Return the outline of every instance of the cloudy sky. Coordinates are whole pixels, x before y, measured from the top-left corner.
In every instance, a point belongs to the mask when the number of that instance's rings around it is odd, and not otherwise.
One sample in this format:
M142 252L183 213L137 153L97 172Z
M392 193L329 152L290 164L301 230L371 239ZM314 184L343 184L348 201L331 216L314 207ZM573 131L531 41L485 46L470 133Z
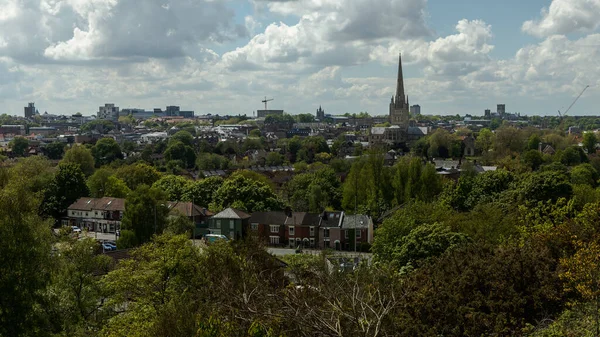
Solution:
M103 103L114 102L120 107L154 108L175 105L198 113L249 114L263 107L261 101L264 96L275 99L268 107L294 113L313 113L320 104L329 113L368 111L372 114L387 114L389 100L395 89L398 52L403 53L405 86L411 104L420 104L425 114L482 114L484 110L505 102L508 111L526 114L555 114L558 109L564 110L587 84L591 86L570 113L576 115L600 113L600 0L215 0L0 0L0 113L21 114L27 102L34 101L40 112L93 114Z

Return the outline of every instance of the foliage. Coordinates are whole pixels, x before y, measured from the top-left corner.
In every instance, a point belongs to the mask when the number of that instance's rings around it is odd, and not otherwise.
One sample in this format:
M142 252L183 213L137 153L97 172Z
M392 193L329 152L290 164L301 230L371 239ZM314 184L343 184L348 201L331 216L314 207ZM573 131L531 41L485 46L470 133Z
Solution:
M169 139L169 144L172 144L178 142L178 141L182 143L187 146L193 146L193 143L194 139L191 133L187 131L179 131L172 135Z
M281 166L284 162L284 156L276 152L269 152L266 157L265 162L265 166Z
M595 188L598 184L599 175L595 168L591 165L586 163L587 164L582 164L575 167L571 170L571 182L574 184L586 184L591 186Z
M25 138L20 136L16 136L9 144L13 154L14 155L18 157L21 157L25 156L29 147L29 141Z
M192 182L188 179L181 176L169 175L164 175L151 186L157 190L163 191L166 195L167 200L172 201L181 201L184 199L184 195L189 189Z
M247 178L242 174L236 172L223 183L214 194L214 200L211 204L210 209L216 211L229 207L240 209L249 212L276 210L282 210L284 206L275 194L269 185L262 182Z
M112 138L103 138L98 141L92 149L92 154L94 158L97 165L100 166L109 164L114 161L118 159L123 159L123 155L120 147L118 143Z
M92 154L92 151L84 146L76 145L67 150L61 163L71 163L79 165L82 170L86 176L91 176L94 172L95 164L95 160Z
M572 187L569 183L568 177L565 175L555 171L545 171L543 172L537 172L526 176L520 184L520 200L525 201L542 201L551 200L555 201L560 198L569 198L572 193Z
M296 211L305 211L319 213L329 206L336 209L340 206L341 197L340 192L340 182L337 176L333 170L329 168L323 168L323 169L295 175L286 185L286 189L288 192L288 199L292 208Z
M180 141L176 140L171 142L167 148L164 153L165 160L170 161L177 160L183 163L184 168L191 168L195 166L196 159L196 155L192 147L187 145Z
M583 145L586 150L588 154L592 154L596 152L596 146L598 142L597 135L593 132L586 132L583 137Z
M53 180L45 191L40 210L41 214L45 216L54 218L56 224L59 219L66 214L67 208L81 197L89 196L89 190L86 184L85 176L78 165L74 164L60 164L57 173Z
M61 142L54 142L49 144L43 149L46 156L50 159L54 160L58 160L62 158L65 152L65 146L67 145Z
M106 133L112 131L115 127L114 123L108 120L102 119L99 119L83 124L80 129L82 132L87 133L93 131L97 131L102 133Z
M215 200L214 196L217 190L222 186L224 181L221 177L217 176L213 176L192 183L187 186L187 190L183 196L183 200L188 201L192 201L194 204L204 206L202 207L207 207Z
M180 235L185 234L189 237L194 229L194 224L190 218L184 214L179 212L175 212L175 214L171 214L167 219L167 223L163 232L175 235Z
M216 154L206 153L202 153L197 157L196 164L199 170L225 170L230 168L231 164L230 160L223 156Z
M120 167L115 173L116 177L124 181L127 186L132 190L135 190L138 186L142 185L146 185L150 186L159 179L160 179L161 175L155 168L147 164L143 163L137 163L133 165L128 165Z
M124 216L122 220L122 228L126 230L132 230L135 234L136 242L140 244L148 242L153 235L161 232L165 228L166 218L169 211L166 202L164 192L149 188L147 185L140 185L128 195L125 201L125 209Z

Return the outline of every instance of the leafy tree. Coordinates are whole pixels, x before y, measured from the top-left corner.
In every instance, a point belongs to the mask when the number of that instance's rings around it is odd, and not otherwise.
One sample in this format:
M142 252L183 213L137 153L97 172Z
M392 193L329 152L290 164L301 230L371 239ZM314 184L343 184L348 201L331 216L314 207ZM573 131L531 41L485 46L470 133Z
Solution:
M40 211L43 215L54 218L56 224L59 219L66 214L67 208L81 197L89 196L89 190L87 186L85 177L79 166L75 164L60 164L57 173L53 180L45 191Z
M394 167L394 175L392 183L394 189L396 204L402 204L414 198L423 201L432 201L442 190L442 182L440 177L435 170L435 167L431 164L423 165L422 161L418 158L407 158L399 161Z
M169 175L164 175L152 185L152 188L163 191L166 194L166 198L170 201L179 201L184 200L184 196L189 189L192 182L188 179L181 176Z
M161 191L153 189L145 185L140 185L132 192L127 197L125 203L125 209L124 216L122 220L122 229L133 231L135 233L136 243L141 244L149 241L154 234L162 232L165 227L166 219L169 212L166 202L166 195Z
M236 173L228 178L216 192L214 196L214 200L209 209L217 211L228 207L232 207L244 210L248 212L281 210L285 207L275 194L269 185L261 182L244 177L242 174Z
M490 129L484 128L479 132L475 142L475 145L478 151L485 154L486 153L492 148L494 140L494 135L493 133Z
M598 140L595 133L593 132L586 132L583 137L583 145L585 149L586 149L588 154L592 154L596 152L596 145L598 142Z
M123 155L120 147L118 143L112 138L101 138L92 149L92 155L93 155L97 165L101 166L109 164L115 160L119 159L123 159Z
M367 158L354 162L349 174L344 184L343 193L342 205L345 210L357 213L367 212L376 216L382 213L390 207L394 198L394 194L393 187L391 183L392 177L392 172L388 168L384 166L384 159L382 153L370 153Z
M539 150L539 145L541 142L541 140L538 134L532 134L529 138L527 148L530 150Z
M49 144L44 148L44 152L48 158L54 160L58 160L62 158L64 153L65 153L65 144L61 142L54 142Z
M106 185L106 189L103 195L107 197L122 198L126 198L131 191L124 181L114 176L110 176L107 180Z
M93 238L86 238L81 240L69 239L60 243L57 248L58 252L55 256L51 280L51 284L48 289L49 298L55 305L55 310L59 318L54 324L60 322L59 331L65 334L77 334L87 330L88 334L101 327L97 324L102 321L93 319L102 316L101 303L106 294L100 283L102 273L108 272L112 260L109 256L96 254L100 246ZM58 319L54 316L53 321Z
M284 161L284 156L276 152L269 152L266 157L265 164L267 166L278 166L282 165Z
M214 170L225 170L230 168L231 164L230 160L223 156L217 154L205 153L201 153L197 158L196 163L197 167L201 170L207 170L205 171Z
M578 150L573 147L567 147L560 155L560 162L565 165L568 166L575 166L581 163L581 161L582 163L581 156Z
M116 170L115 175L118 178L124 181L127 186L132 190L138 189L136 188L141 185L146 185L150 186L160 178L161 174L153 167L144 163L137 163L134 165L129 165L123 166Z
M16 136L9 144L9 145L14 155L18 157L24 157L29 147L29 141L25 138L20 136Z
M182 143L187 146L193 146L193 141L194 139L191 133L187 131L179 131L172 135L169 139L169 145L178 141Z
M582 164L575 167L571 170L571 182L574 184L586 184L591 186L596 187L598 183L599 175L592 165L585 163L587 164Z
M164 230L165 233L169 233L175 235L180 235L184 234L189 237L194 229L194 224L190 218L184 214L179 212L175 212L176 214L169 216L167 220L166 226Z
M216 192L223 183L224 179L218 176L213 176L194 182L189 185L187 190L184 196L184 201L191 201L195 204L200 205L204 207L208 207L214 200L214 196Z
M255 137L257 138L261 137L261 133L260 129L252 129L254 130L250 131L249 136L251 137Z
M91 176L94 172L95 164L95 160L90 149L80 145L76 145L67 150L61 163L71 163L79 165L82 170L86 176Z
M526 139L524 133L520 130L514 127L510 126L504 126L498 129L497 129L495 133L493 149L500 156L508 154L512 152L520 153L524 149L526 145Z
M565 282L566 290L578 293L582 299L592 302L594 306L594 314L595 336L600 335L600 246L595 240L587 243L581 242L577 242L577 252L571 257L563 258L559 261L564 270L560 276Z
M106 133L112 131L115 127L114 123L108 120L103 119L99 119L87 123L82 125L80 129L81 131L85 133L90 132L95 130L101 133Z
M296 121L299 123L311 123L315 122L315 118L314 115L307 113L305 114L299 114L295 116L294 116Z
M532 201L536 202L541 201L551 200L555 201L560 198L569 198L572 193L572 188L566 175L553 171L543 171L545 172L533 173L525 177L523 181L520 184L520 196L522 201Z
M39 309L48 305L43 296L43 291L47 285L49 278L52 235L50 229L50 224L37 216L37 208L39 201L31 190L34 185L22 172L11 172L9 183L0 190L0 294L0 336L34 336L44 332L47 328L44 324L43 312Z
M293 209L297 211L307 211L317 213L322 212L325 208L330 207L337 209L340 205L341 198L340 183L339 179L333 170L329 168L324 168L317 171L297 174L287 183L286 188L288 192L288 199Z
M400 244L393 249L392 258L392 263L399 267L406 267L411 268L420 266L424 262L434 257L439 256L452 247L467 243L470 241L464 234L452 232L448 226L438 223L426 224L418 226L410 231L407 235L401 238Z
M90 192L90 196L96 198L100 198L104 196L107 189L107 182L109 178L115 174L111 169L105 168L100 168L93 173L87 180L87 185Z
M455 135L451 134L445 129L437 129L429 138L429 144L428 153L429 157L448 158L453 156L457 153L453 153L453 148L460 143Z
M521 156L521 161L532 170L537 170L543 162L543 159L541 153L537 150L532 149L527 151Z
M177 141L170 142L164 154L165 160L170 161L177 160L181 161L186 168L190 168L195 167L196 155L192 147L181 142L176 140Z

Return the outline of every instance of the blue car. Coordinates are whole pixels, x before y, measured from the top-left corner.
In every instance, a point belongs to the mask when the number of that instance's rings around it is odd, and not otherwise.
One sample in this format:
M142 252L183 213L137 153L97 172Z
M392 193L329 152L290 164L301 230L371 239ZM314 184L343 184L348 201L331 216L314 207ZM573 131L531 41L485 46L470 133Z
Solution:
M102 247L104 251L111 251L116 250L116 246L109 243L102 243Z

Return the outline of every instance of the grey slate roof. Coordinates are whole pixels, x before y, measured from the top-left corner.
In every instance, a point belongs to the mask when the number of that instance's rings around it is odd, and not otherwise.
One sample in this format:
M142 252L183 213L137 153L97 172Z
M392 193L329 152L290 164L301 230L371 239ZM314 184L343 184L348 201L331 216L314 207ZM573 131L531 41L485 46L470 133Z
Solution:
M213 216L213 218L218 219L246 219L251 218L249 217L251 216L244 212L232 208L228 208Z
M368 228L370 221L368 216L366 215L362 215L358 214L360 215L345 215L342 224L342 228Z

